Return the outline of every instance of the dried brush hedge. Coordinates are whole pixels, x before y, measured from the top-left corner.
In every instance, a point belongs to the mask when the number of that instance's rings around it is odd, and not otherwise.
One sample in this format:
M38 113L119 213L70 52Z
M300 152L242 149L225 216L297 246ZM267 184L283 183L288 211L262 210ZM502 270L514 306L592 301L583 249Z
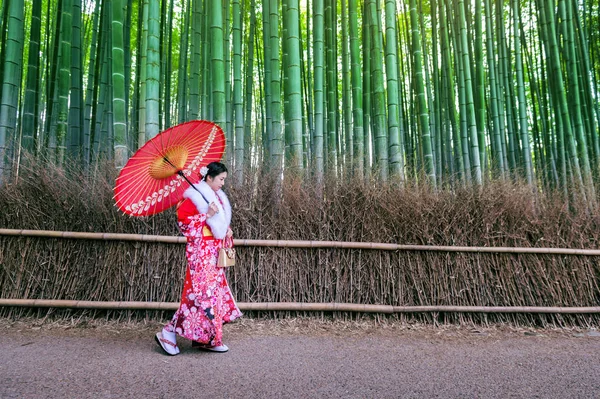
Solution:
M242 185L227 188L234 210L233 227L236 237L250 239L357 241L436 245L599 248L600 216L590 215L573 204L569 209L554 196L534 199L527 186L493 181L482 188L434 191L417 187L402 188L370 181L329 181L321 192L307 179L287 178L277 198L272 177L254 174ZM597 306L600 302L600 266L598 257L576 256L412 252L363 250L239 247L239 263L227 273L237 300L243 302L344 302L398 305L548 306ZM72 299L106 301L178 301L185 271L184 245L17 237L0 237L0 298ZM88 174L35 164L21 170L18 182L0 188L0 224L1 228L178 235L174 210L145 219L126 217L113 206L112 187L116 174L111 167L101 167ZM466 322L505 321L528 324L557 323L563 325L597 324L598 316L437 314L409 316L420 320L439 322ZM163 312L109 312L107 317L136 317L165 318ZM48 315L48 310L0 309L0 315L16 317L26 314ZM55 311L61 315L72 315L76 311ZM83 311L101 316L108 313ZM334 314L342 319L353 316Z

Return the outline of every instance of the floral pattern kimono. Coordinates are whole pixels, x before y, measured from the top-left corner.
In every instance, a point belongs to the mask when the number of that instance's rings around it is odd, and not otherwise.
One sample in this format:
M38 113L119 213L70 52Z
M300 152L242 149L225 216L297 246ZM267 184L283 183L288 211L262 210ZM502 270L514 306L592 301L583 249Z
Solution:
M223 244L223 240L218 238L212 230L222 232L222 226L215 226L211 229L210 222L207 218L206 212L203 208L199 198L188 198L180 204L178 210L179 228L187 239L186 252L187 268L180 306L169 323L165 327L169 332L174 332L183 337L202 344L212 346L222 346L222 325L234 320L242 315L230 290L226 277L224 268L217 267L218 253ZM229 204L224 194L221 190L216 196L216 203L222 210L231 212ZM211 195L210 191L204 194ZM227 222L227 231L229 226Z

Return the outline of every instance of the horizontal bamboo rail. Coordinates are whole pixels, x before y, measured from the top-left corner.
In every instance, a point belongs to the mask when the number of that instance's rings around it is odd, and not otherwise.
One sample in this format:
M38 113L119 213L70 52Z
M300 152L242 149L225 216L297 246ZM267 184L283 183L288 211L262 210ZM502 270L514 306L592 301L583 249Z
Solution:
M530 247L517 247L445 246L421 245L407 245L383 243L356 242L318 241L234 239L235 246L261 247L298 248L324 248L377 250L396 251L417 251L450 252L493 253L534 254L570 255L600 256L600 250L596 249L546 248ZM102 233L70 232L35 230L0 229L0 236L14 236L97 240L149 242L182 244L186 242L185 237L136 234Z
M241 302L237 304L242 311L295 311L318 312L352 312L375 313L431 313L436 312L445 313L519 313L542 314L600 314L600 306L594 307L563 307L507 306L400 306L345 303L310 303L288 302L269 302L265 303ZM82 309L129 310L176 310L180 304L173 302L112 302L65 300L28 299L0 299L0 306L5 307L61 308Z
M0 236L17 236L30 237L51 238L78 239L116 241L125 241L148 242L167 243L182 244L186 242L186 237L133 234L107 233L72 232L58 231L36 230L2 229L0 229Z

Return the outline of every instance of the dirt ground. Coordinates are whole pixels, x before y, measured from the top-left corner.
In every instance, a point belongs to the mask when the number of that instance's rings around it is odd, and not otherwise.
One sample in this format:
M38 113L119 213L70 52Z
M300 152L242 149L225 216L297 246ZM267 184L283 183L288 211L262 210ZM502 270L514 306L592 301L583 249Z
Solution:
M165 355L152 338L161 324L79 321L44 322L37 320L0 320L0 398L420 398L600 398L600 333L595 330L555 329L534 330L506 326L480 327L450 326L432 326L366 322L335 322L310 319L272 320L243 319L225 327L225 342L231 350L224 354L204 352L191 348L189 341L178 339L181 353L174 357Z

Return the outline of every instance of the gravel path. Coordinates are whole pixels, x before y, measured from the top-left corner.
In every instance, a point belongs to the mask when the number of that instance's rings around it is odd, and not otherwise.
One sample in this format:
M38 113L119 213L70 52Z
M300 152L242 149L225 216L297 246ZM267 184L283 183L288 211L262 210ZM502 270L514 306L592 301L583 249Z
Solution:
M188 341L180 339L181 354L175 357L165 356L153 340L153 333L159 329L158 325L105 324L72 327L66 324L46 324L41 326L25 322L0 321L0 398L321 398L600 398L600 336L596 331L552 330L537 331L499 327L475 330L471 328L454 326L433 328L420 326L329 323L307 320L267 321L245 320L225 327L226 341L231 350L224 354L202 352L191 348Z

